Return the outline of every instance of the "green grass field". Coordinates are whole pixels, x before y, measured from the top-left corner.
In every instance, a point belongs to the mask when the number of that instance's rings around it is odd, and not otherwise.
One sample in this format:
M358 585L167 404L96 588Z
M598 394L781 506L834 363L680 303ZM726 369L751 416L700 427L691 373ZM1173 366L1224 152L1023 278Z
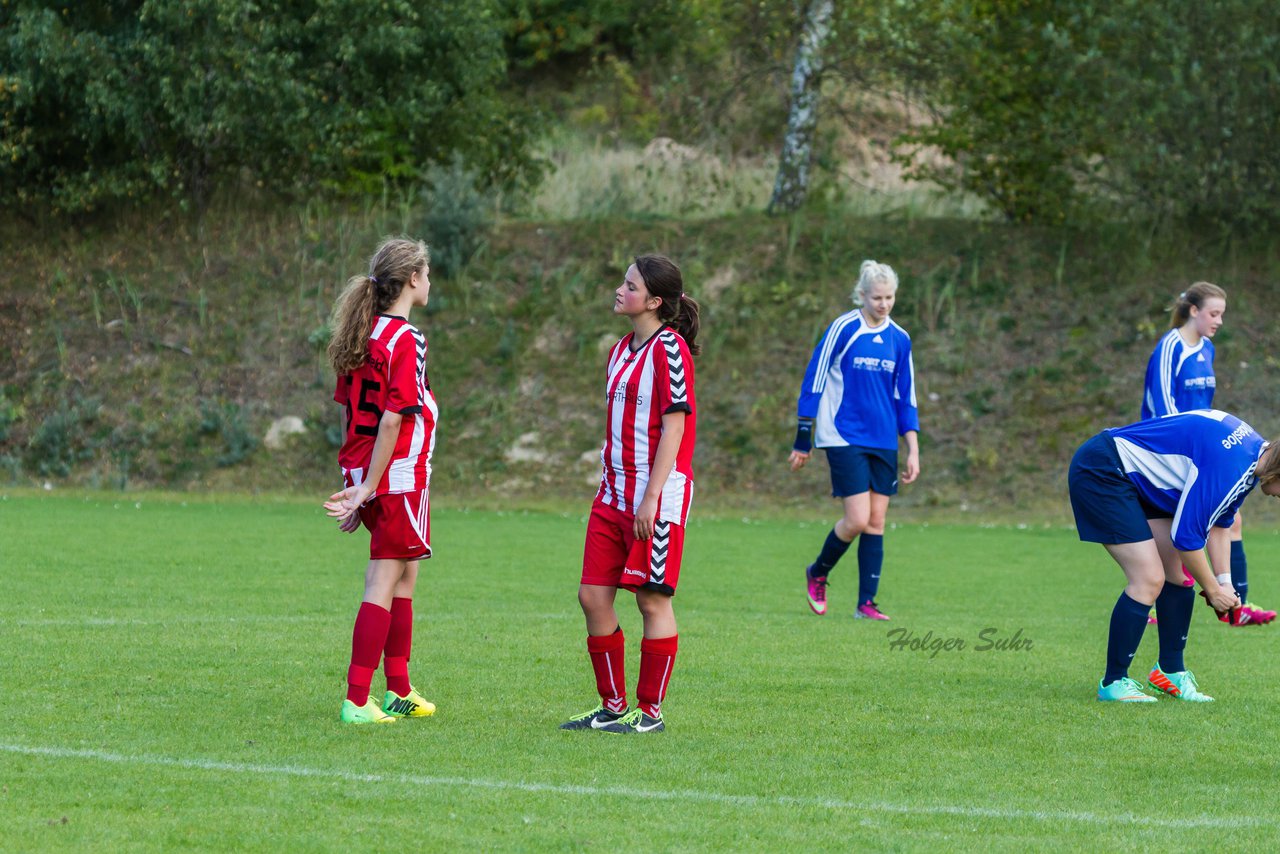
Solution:
M565 514L437 510L432 524L436 557L424 566L416 600L414 683L440 707L435 718L373 728L344 728L336 720L368 540L336 533L315 502L95 494L70 497L22 493L0 499L0 680L5 712L0 731L0 846L6 850L337 849L475 850L930 849L1269 848L1280 842L1275 796L1277 626L1228 630L1198 607L1187 660L1217 703L1105 707L1094 700L1109 613L1122 577L1099 548L1078 543L1071 528L907 524L890 531L880 601L893 623L854 621L856 570L851 554L832 577L830 614L816 619L805 606L801 575L830 523L818 502L812 521L693 517L677 607L682 645L665 710L668 732L650 737L560 732L559 722L596 704L575 595L586 506ZM1270 529L1248 532L1253 588L1264 605L1280 601L1280 537ZM966 649L932 653L891 648L892 629L965 641ZM639 615L621 598L632 694L638 661ZM985 637L1031 640L1031 648L979 651ZM1157 641L1149 631L1134 670L1151 666Z

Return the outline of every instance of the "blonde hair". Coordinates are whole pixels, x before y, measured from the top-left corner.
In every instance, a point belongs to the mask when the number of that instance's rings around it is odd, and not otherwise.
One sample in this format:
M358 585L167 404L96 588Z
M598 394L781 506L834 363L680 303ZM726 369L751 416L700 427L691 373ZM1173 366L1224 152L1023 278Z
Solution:
M1187 322L1190 317L1190 311L1193 306L1198 309L1203 309L1205 301L1211 298L1220 298L1226 300L1226 291L1215 284L1205 281L1200 281L1191 285L1177 297L1171 312L1170 328L1179 328Z
M363 365L368 356L368 340L377 314L383 313L394 304L414 273L425 269L429 262L429 252L426 243L405 238L390 238L383 241L370 259L368 273L351 277L335 303L330 320L332 335L327 351L331 365L338 377L350 373Z
M898 287L898 279L897 275L891 266L872 260L864 260L861 265L859 279L851 296L855 305L862 306L873 285L877 282L888 282L895 293Z

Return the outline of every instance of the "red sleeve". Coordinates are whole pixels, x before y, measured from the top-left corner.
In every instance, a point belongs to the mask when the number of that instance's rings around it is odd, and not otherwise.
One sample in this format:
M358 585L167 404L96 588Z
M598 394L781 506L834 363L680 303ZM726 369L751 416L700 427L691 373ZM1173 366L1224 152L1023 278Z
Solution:
M387 369L387 379L388 385L385 410L403 414L415 414L422 411L423 404L419 380L419 341L411 328L400 335L394 346ZM425 352L425 340L420 345Z
M333 400L339 404L345 406L349 404L350 400L350 393L353 381L351 373L337 377L335 390Z

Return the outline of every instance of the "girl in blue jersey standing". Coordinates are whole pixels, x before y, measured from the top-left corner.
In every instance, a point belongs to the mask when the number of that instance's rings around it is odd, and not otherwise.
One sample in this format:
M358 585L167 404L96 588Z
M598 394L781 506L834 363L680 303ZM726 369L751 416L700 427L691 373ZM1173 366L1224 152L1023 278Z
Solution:
M805 466L815 446L826 451L832 479L832 495L843 502L843 515L829 533L815 561L805 569L809 607L818 615L826 614L826 589L830 572L854 540L858 538L859 589L855 617L887 621L875 601L884 557L883 537L889 500L897 492L899 435L907 442L907 462L900 481L911 484L919 474L918 432L919 428L910 335L890 318L899 283L893 268L869 259L862 264L853 299L857 308L833 320L810 357L799 398L797 435L789 460L792 472Z
M1097 695L1101 701L1155 702L1127 673L1140 643L1153 603L1158 614L1159 657L1148 678L1148 686L1181 700L1209 701L1183 660L1195 593L1183 583L1183 565L1201 587L1201 594L1220 615L1240 607L1240 599L1230 585L1219 585L1214 575L1228 564L1230 525L1245 497L1257 485L1265 495L1280 496L1280 453L1237 417L1221 411L1202 409L1106 430L1086 442L1076 453L1069 468L1070 497L1080 540L1101 543L1124 572L1127 584L1113 608L1110 620L1105 674L1098 684Z
M1226 292L1214 283L1200 281L1193 284L1178 296L1172 311L1170 329L1158 342L1148 362L1145 379L1141 418L1148 419L1212 406L1216 386L1213 337L1222 324L1226 307ZM1247 564L1242 539L1242 516L1238 513L1230 533L1230 572L1224 571L1219 582L1234 587L1244 605L1233 613L1229 625L1255 625L1269 623L1277 614L1248 602Z

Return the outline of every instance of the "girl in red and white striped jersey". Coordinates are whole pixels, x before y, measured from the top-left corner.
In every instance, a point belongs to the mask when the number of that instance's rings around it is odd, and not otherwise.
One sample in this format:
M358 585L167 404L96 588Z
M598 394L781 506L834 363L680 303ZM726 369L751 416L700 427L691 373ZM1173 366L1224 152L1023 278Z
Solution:
M327 352L338 379L334 399L340 405L343 443L338 455L346 488L330 496L324 507L344 532L353 533L362 523L370 532L370 561L366 569L364 595L354 626L347 695L339 719L348 723L388 723L399 717L430 716L436 709L411 686L408 675L413 619L412 600L420 559L431 557L428 487L438 411L426 373L427 339L407 319L412 307L427 305L430 287L427 247L421 242L404 239L384 240L370 261L368 273L350 278L332 313L333 336ZM369 697L370 684L381 659L388 688L381 706Z
M699 305L684 292L683 278L676 264L662 255L642 255L630 266L615 293L613 312L629 319L634 329L611 349L606 367L606 436L602 449L602 480L589 517L578 598L586 618L588 650L602 704L563 723L563 729L591 729L620 733L661 731L665 728L661 709L677 650L677 629L672 604L681 569L685 526L693 490L692 458L696 432L693 355L698 354ZM634 592L644 622L636 708L629 711L624 667L625 642L614 605L618 587Z

